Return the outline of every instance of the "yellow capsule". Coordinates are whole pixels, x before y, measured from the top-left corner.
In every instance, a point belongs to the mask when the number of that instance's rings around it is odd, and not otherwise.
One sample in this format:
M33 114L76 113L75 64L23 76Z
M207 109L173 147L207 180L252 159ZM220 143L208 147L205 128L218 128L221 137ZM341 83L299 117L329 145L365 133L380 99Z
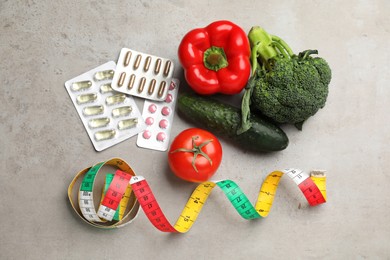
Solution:
M124 72L122 72L119 79L117 84L119 88L120 87L123 85L126 75L126 73Z
M123 66L124 64L125 67L129 65L132 54L132 52L130 51L128 51L125 56L124 62Z
M101 71L97 72L94 74L94 78L96 81L107 80L112 79L114 75L114 70L104 70L106 71Z
M171 65L172 64L171 61L168 60L165 65L164 70L164 76L166 77L168 76L170 71Z
M156 81L155 79L152 79L149 86L148 90L148 94L151 95L153 94L155 89Z
M164 81L163 80L160 84L160 86L158 92L158 97L159 97L161 98L164 94L166 86L166 82Z
M134 70L138 69L139 65L140 65L141 59L142 58L140 54L138 54L134 63L134 67L133 65Z
M108 84L104 84L100 86L100 92L103 94L108 93L113 91L112 86L111 88L111 83L106 83Z
M104 107L100 105L96 106L92 106L86 107L83 109L83 112L84 116L92 116L102 114L104 111Z
M128 116L132 111L132 107L130 106L126 106L122 107L116 108L112 110L112 115L113 117L117 117Z
M84 94L77 96L77 98L76 99L78 104L83 104L93 102L97 99L97 94L93 93L89 94Z
M108 118L97 118L95 119L91 119L88 124L89 124L90 129L91 128L98 128L107 126L110 122L110 119Z
M109 105L119 104L124 102L126 98L126 95L124 94L115 94L117 95L113 95L106 98L106 104Z
M112 129L110 130L105 130L97 132L94 135L94 137L96 141L100 141L114 138L116 133L116 131Z
M89 89L92 85L92 82L88 80L86 81L74 82L71 87L72 91L78 91L85 90Z
M154 70L154 73L157 74L160 72L161 65L161 61L162 62L160 58L158 59L157 59Z
M121 130L128 129L136 126L138 122L138 119L136 118L132 118L130 119L122 120L118 122L118 129Z
M143 92L145 84L146 78L144 77L142 77L139 83L138 91L139 93Z
M135 74L132 74L130 77L129 83L128 84L128 88L129 90L132 89L135 81L135 76L136 78Z

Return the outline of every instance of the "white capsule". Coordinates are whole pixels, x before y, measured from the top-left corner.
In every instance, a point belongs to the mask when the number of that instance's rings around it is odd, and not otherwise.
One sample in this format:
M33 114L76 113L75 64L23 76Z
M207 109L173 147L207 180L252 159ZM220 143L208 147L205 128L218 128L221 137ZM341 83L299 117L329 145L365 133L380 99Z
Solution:
M110 119L108 118L97 118L95 119L91 119L88 124L89 124L90 129L91 128L99 128L107 126L110 122Z
M119 104L124 102L126 98L126 95L124 94L115 94L117 95L113 95L106 98L106 104L108 105L112 105Z
M111 139L115 137L116 131L112 129L110 130L105 130L97 132L94 135L94 137L96 141L99 141Z
M102 114L104 111L104 107L100 105L96 106L89 106L84 108L83 111L84 116L92 116Z
M122 107L116 108L112 110L112 116L115 117L119 117L128 116L132 111L132 107L130 106L126 106Z
M72 83L71 87L72 91L80 91L89 89L92 85L92 82L88 80L87 81L83 81L77 82Z
M138 122L138 119L136 118L130 118L132 119L123 120L119 121L118 125L118 129L121 130L128 129L136 126Z
M108 93L113 91L112 86L111 88L111 83L106 83L108 84L104 84L100 86L100 92L103 94Z
M78 104L82 104L94 102L97 98L97 94L93 93L89 94L84 94L77 96L76 100Z
M97 81L108 80L113 78L114 74L114 70L107 70L103 71L100 71L95 73L94 75L94 79Z

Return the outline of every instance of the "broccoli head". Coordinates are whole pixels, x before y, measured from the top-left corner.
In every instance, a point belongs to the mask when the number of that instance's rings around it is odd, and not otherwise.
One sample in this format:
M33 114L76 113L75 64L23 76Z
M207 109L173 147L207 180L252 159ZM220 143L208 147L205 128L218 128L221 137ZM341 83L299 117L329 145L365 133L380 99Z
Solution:
M259 27L253 27L248 35L251 46L252 75L248 83L243 97L242 106L242 125L238 133L244 132L250 127L248 119L250 115L249 110L249 105L254 108L259 110L261 113L279 123L291 123L296 125L300 130L304 121L315 114L319 109L324 107L328 94L328 86L331 80L331 70L328 64L323 58L310 56L319 53L315 50L310 50L304 51L296 55L291 49L281 38L269 34Z
M268 61L269 70L265 72L264 71L257 74L252 96L252 106L259 110L268 117L279 123L288 123L299 124L315 114L319 109L324 107L328 94L328 88L331 78L331 71L327 63L324 59L317 57L314 58L309 55L317 52L309 50L293 56L288 59L272 59Z

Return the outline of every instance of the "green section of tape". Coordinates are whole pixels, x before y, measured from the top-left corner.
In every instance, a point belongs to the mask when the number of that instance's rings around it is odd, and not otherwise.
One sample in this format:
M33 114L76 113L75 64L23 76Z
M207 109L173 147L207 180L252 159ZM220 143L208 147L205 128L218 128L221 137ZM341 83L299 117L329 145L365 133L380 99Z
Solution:
M80 191L87 191L92 192L93 190L93 184L95 177L97 173L104 163L99 163L92 167L91 168L85 175L83 179L82 183L80 187Z
M261 217L243 192L236 183L230 180L226 180L215 183L222 189L222 190L239 214L245 219L252 219L261 218Z

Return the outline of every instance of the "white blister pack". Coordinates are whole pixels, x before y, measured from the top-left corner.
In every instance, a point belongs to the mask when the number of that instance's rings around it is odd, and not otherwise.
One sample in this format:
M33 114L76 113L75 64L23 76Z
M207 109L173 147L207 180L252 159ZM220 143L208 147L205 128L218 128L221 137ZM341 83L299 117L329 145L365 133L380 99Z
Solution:
M115 61L110 61L85 73L65 82L65 87L93 144L96 151L101 151L140 133L147 127L138 108L133 98L117 91L113 90L111 86L116 67Z
M116 91L134 96L137 96L146 99L158 101L164 101L168 92L168 88L172 78L174 70L174 64L172 60L167 59L140 52L126 48L122 48L118 60L116 69L112 83L112 88Z
M175 108L178 95L179 85L179 80L174 78L173 78L168 88L168 92L166 98L163 102L159 102L147 100L145 100L142 115L145 121L146 129L142 132L138 134L137 141L137 146L144 148L161 151L165 151L169 148L170 134L171 130L175 112Z

